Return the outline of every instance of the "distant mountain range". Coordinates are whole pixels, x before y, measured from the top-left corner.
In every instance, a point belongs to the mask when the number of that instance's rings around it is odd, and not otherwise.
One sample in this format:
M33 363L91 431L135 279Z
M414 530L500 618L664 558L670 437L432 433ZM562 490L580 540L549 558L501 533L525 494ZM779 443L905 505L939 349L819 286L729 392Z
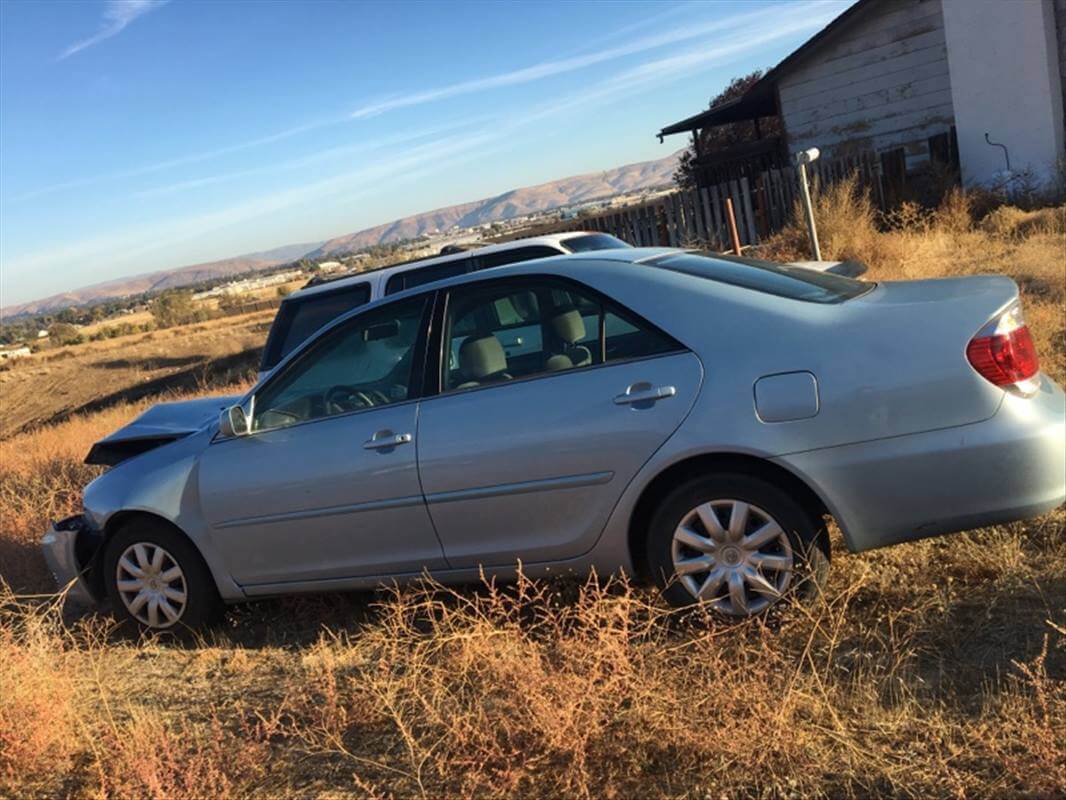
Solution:
M573 204L664 186L670 183L680 155L679 151L661 159L631 164L599 172L569 177L529 187L515 189L496 196L418 214L325 241L287 245L261 252L113 280L26 303L5 307L0 312L3 317L44 313L62 308L188 285L259 269L266 269L303 257L314 259L355 251L373 245L414 238L437 231L444 231L455 225L466 227L503 220Z

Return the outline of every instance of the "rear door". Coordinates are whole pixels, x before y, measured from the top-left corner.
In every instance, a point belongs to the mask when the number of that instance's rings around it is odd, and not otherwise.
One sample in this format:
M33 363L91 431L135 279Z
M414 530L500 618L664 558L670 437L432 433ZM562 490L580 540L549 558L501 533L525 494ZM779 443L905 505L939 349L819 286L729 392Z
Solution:
M419 470L430 513L451 567L562 560L582 554L594 545L622 491L638 470L680 425L697 395L702 378L700 360L665 333L585 287L561 279L521 278L465 284L449 292L443 320L440 394L422 400L419 429ZM537 347L506 347L520 329L523 343L536 341Z

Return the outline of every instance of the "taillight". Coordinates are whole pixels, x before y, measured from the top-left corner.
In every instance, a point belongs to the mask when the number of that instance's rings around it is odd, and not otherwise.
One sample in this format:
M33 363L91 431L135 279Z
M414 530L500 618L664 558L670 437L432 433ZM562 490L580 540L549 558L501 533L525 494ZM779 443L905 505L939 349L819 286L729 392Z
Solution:
M1036 390L1037 385L1034 379L1039 371L1039 361L1031 335L1025 324L1019 303L1015 303L1002 314L984 326L968 344L966 352L968 361L980 375L995 385L1015 390L1023 394L1030 394Z

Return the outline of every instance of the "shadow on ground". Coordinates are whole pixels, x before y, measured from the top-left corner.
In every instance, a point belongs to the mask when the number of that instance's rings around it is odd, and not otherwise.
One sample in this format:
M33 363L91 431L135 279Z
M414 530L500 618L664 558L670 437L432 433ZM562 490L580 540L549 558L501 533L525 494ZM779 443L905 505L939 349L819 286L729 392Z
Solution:
M134 402L145 398L173 392L186 392L201 389L207 391L206 386L231 384L254 376L260 360L261 348L256 347L228 356L211 360L196 359L194 365L183 370L128 387L62 412L46 420L44 424L56 424L77 415L98 411L123 402ZM159 364L162 360L149 359L153 363Z

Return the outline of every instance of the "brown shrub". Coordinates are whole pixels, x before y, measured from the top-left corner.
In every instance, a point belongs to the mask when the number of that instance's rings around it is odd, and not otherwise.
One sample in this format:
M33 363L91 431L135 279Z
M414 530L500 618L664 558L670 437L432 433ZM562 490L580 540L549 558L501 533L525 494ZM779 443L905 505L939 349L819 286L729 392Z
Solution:
M1028 211L1010 206L1002 206L990 212L980 223L981 229L992 236L1009 239L1020 239L1041 235L1066 236L1066 205L1056 207ZM1060 257L1065 257L1060 251Z
M70 769L78 738L74 677L63 643L60 626L53 606L40 607L17 602L7 587L0 580L0 793L33 787L42 774Z

